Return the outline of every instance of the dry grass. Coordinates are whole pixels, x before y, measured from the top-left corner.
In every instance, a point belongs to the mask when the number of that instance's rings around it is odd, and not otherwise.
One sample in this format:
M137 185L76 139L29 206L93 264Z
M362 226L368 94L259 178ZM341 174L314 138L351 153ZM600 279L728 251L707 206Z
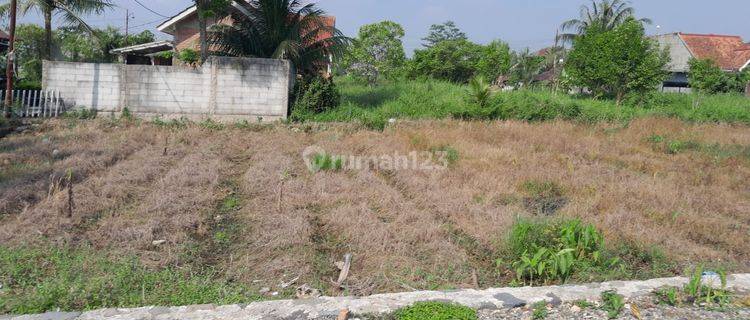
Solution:
M524 207L522 183L532 180L556 182L564 188L568 202L557 215L580 218L601 228L609 244L623 242L660 247L673 259L685 263L720 260L735 266L736 271L750 271L750 159L746 153L720 157L696 149L670 155L648 139L653 135L708 144L750 146L750 131L747 127L709 124L693 125L674 120L642 119L622 128L611 125L584 126L561 121L536 124L516 122L467 123L450 121L403 124L381 133L345 127L300 131L281 126L258 130L229 129L214 131L193 126L175 131L150 125L112 127L101 122L85 122L71 129L60 123L50 123L38 133L10 136L0 141L1 182L0 244L13 245L51 241L71 245L85 243L114 254L133 253L152 266L192 264L191 254L211 257L200 261L220 268L231 278L253 285L272 286L300 275L302 282L326 289L338 274L333 264L349 251L355 258L348 284L350 293L360 294L416 288L470 287L477 272L481 286L499 285L508 274L493 269L495 255L501 251L507 231L517 217L530 215ZM309 145L317 145L336 155L389 155L448 145L459 152L460 159L446 171L345 170L310 173L303 164L300 153ZM60 175L70 169L74 172L74 216L66 216L67 192L58 191L48 196L50 174ZM229 244L213 245L220 220L236 224ZM230 192L241 200L235 211L218 214L221 202ZM168 240L165 245L153 246L153 240ZM50 157L53 149L61 151L57 158Z

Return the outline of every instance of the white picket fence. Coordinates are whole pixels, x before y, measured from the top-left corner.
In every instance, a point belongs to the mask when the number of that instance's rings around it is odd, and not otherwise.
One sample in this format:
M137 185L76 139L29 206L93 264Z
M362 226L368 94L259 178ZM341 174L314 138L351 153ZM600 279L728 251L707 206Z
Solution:
M17 117L32 118L57 117L65 112L65 106L59 91L47 90L14 90L12 95L13 103L13 112ZM4 101L6 92L2 91L0 95L0 101Z

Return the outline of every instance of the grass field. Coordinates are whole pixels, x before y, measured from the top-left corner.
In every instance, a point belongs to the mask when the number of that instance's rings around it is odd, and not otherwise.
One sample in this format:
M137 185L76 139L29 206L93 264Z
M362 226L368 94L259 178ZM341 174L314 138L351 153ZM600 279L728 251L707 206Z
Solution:
M305 120L316 121L360 121L372 127L381 128L389 118L408 119L441 119L450 117L477 120L516 120L539 121L559 118L588 123L604 122L624 122L643 117L671 117L693 122L717 122L750 124L750 99L739 95L695 95L657 93L626 101L625 105L619 107L611 100L596 100L584 97L576 97L543 89L525 90L495 93L486 107L480 107L468 102L468 87L451 83L431 80L385 82L372 87L358 83L346 77L337 78L337 85L342 95L342 103L337 108L321 114L307 116Z
M0 313L123 306L237 302L293 296L296 285L307 284L328 294L365 294L416 289L442 289L520 284L515 271L519 253L517 232L520 220L543 224L577 218L595 227L604 239L603 257L620 259L619 263L582 263L568 281L577 282L673 275L699 263L734 271L750 271L750 130L742 124L689 123L674 119L640 118L626 123L580 123L562 120L541 122L498 121L468 122L451 120L402 122L377 132L353 124L249 125L138 123L107 119L81 121L66 119L48 122L33 133L9 135L0 141ZM445 170L394 170L382 166L310 172L300 154L313 144L334 155L378 156L420 152L420 158L445 150L449 164ZM352 269L342 292L332 285L339 273L334 264L347 253L353 254ZM436 107L434 117L449 116L450 106ZM387 103L371 111L391 116ZM344 107L319 117L343 117ZM279 296L261 296L259 289L268 287ZM418 117L425 111L417 108L401 112ZM446 84L435 83L433 89L448 89ZM291 286L279 285L299 277ZM384 91L382 97L398 95Z

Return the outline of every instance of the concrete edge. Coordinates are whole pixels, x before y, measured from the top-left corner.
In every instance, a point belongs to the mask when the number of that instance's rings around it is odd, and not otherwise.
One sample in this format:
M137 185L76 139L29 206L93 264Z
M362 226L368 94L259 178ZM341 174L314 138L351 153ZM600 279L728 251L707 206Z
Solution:
M425 291L372 295L368 297L324 297L306 300L284 300L257 302L246 305L232 305L224 306L202 305L175 307L147 307L128 309L113 308L84 312L53 312L36 315L10 316L0 316L0 320L84 320L95 319L118 320L147 319L217 319L311 319L326 316L335 318L341 309L348 308L353 314L379 314L388 313L420 301L443 301L457 303L477 309L495 309L519 307L543 300L553 303L571 302L577 300L598 301L602 292L609 290L615 290L626 298L632 298L650 294L659 288L667 286L680 287L689 281L684 277L675 277L636 281L617 281L587 284L539 287L499 288L480 290L460 290L443 292ZM736 274L727 277L727 289L737 292L750 292L750 274ZM706 276L703 283L718 285L720 280L715 276Z

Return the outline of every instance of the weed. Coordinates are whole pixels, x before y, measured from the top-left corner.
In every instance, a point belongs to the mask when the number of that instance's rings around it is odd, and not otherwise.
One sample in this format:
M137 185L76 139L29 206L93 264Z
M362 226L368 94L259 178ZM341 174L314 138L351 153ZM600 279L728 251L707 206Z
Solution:
M477 319L476 311L468 307L462 306L457 304L453 304L441 302L417 302L414 305L397 310L394 314L396 320L421 320L425 319L438 320L473 320Z
M210 118L205 119L205 120L198 123L199 126L205 129L212 130L223 130L225 127L225 125Z
M568 199L564 195L564 189L556 183L551 181L542 181L532 180L524 182L521 186L521 188L527 195L524 199L524 206L531 212L540 215L552 215L564 207L568 203Z
M657 299L658 297L658 302L662 304L666 304L672 306L677 306L679 302L679 293L677 288L672 287L665 288L659 289L656 293Z
M532 306L533 311L532 314L532 319L537 320L545 319L546 318L548 313L547 306L547 302L545 301L541 301L534 303Z
M97 111L93 109L83 108L74 108L76 109L69 110L65 112L62 116L62 117L70 119L76 119L81 120L92 119L96 118L97 112Z
M135 307L147 305L185 305L209 303L228 304L255 301L257 297L247 295L248 289L239 284L224 280L211 269L197 270L183 267L152 270L141 265L136 257L110 258L91 248L71 248L47 247L42 249L20 248L8 248L0 246L0 281L3 285L3 303L0 303L0 313L25 314L57 310L68 311L115 307Z
M128 107L124 107L120 115L120 119L125 121L130 122L134 120L134 116Z
M602 292L601 297L603 304L602 309L607 312L609 318L612 319L617 318L625 304L623 296L618 294L615 290L610 290L608 291Z
M470 80L469 85L469 89L467 93L469 98L469 102L476 104L481 107L485 107L488 103L491 96L491 90L490 86L485 79L481 76L476 76Z
M443 145L439 146L430 148L430 151L435 158L438 164L446 166L447 167L452 166L460 159L459 153L457 150L449 145Z
M153 124L159 127L171 129L185 129L192 122L186 118L182 117L179 119L173 119L166 121L159 117L154 117L151 122Z
M343 158L335 156L331 156L330 154L323 153L321 154L317 154L313 157L312 162L312 172L327 171L340 171L343 167Z
M573 301L573 304L578 307L582 309L585 309L595 307L593 306L595 305L587 300L580 299L582 300L577 300Z

